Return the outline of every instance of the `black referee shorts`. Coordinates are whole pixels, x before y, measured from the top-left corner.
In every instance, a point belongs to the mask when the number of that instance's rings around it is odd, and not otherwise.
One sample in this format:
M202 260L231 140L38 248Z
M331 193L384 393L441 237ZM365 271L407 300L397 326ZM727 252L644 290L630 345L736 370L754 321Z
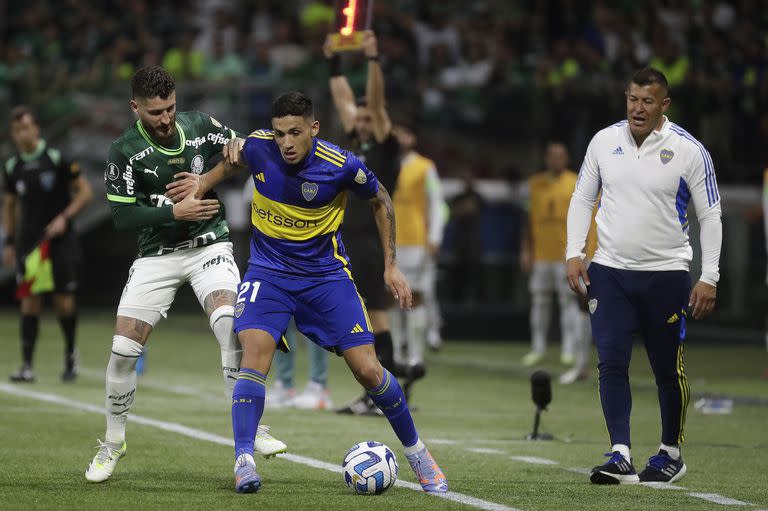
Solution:
M393 299L384 282L384 259L380 241L378 237L378 231L374 230L373 233L366 232L365 234L349 233L342 233L346 253L351 262L352 273L356 286L364 301L367 309L377 311L389 309L393 304Z
M51 241L50 253L53 272L54 284L54 293L73 293L77 290L78 284L78 270L80 258L80 251L78 241L73 235L66 234ZM21 283L24 277L25 271L24 259L35 247L31 247L21 251L17 251L17 282Z

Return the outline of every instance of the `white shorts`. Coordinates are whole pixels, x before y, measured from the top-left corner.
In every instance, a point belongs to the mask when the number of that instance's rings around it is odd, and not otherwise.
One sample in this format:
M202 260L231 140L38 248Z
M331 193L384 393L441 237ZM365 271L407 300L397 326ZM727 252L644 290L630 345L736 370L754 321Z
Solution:
M234 261L231 242L220 242L208 246L181 250L176 252L159 256L136 259L129 271L129 275L116 314L145 321L154 327L161 318L165 318L179 287L188 281L202 306L209 293L218 290L229 290L235 292L240 281L239 271Z
M565 263L553 262L534 262L529 282L529 288L530 292L551 292L566 293L571 292L567 280Z
M434 266L430 264L430 258L425 247L415 246L397 246L397 257L398 265L406 278L412 290L424 293L429 290L430 282L430 272L434 270Z

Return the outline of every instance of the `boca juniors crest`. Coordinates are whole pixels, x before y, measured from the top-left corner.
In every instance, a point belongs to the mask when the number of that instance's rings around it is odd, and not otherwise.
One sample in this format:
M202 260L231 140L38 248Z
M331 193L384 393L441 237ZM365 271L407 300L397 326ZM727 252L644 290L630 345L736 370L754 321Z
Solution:
M310 201L316 197L319 188L317 183L304 182L301 186L301 190L302 196L306 199L304 200Z
M671 150L667 149L663 149L660 153L660 159L663 165L664 163L665 165L670 162L674 156L674 152Z

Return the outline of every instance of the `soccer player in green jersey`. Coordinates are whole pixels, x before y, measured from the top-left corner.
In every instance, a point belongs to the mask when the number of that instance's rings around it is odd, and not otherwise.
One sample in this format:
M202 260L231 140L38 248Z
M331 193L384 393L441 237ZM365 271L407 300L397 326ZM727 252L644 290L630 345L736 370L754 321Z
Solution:
M215 193L210 193L198 200L193 194L175 205L165 196L166 186L177 172L204 173L212 167L213 159L236 133L213 118L201 112L177 112L174 81L168 72L157 65L139 69L133 78L131 108L139 119L110 146L105 173L106 196L112 209L115 228L138 231L138 255L130 270L117 312L116 324L106 376L107 427L105 441L99 441L99 450L86 471L86 480L99 483L110 477L117 462L126 453L125 432L128 414L136 393L136 364L152 330L161 318L165 318L178 288L188 281L209 318L211 328L220 346L227 401L231 403L232 390L237 377L242 351L233 330L233 307L240 278L238 269L234 262L224 210ZM256 435L256 449L266 457L285 451L287 445L269 436L265 427Z

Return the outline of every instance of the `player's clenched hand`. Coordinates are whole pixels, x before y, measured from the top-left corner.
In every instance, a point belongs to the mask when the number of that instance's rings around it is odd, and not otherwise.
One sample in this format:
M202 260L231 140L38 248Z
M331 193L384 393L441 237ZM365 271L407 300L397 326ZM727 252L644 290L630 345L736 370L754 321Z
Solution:
M222 151L224 159L227 163L235 165L245 165L241 160L241 152L246 140L241 138L233 137L224 146Z
M208 220L212 218L218 213L220 205L218 200L214 199L200 199L196 198L194 193L189 193L183 200L173 205L173 215L175 220L190 221L195 221Z
M323 51L325 58L329 59L329 58L333 57L334 53L333 45L332 40L330 35L327 35L323 46Z
M405 277L396 265L392 265L385 269L384 277L385 283L402 309L410 309L412 306L412 293L409 285Z
M695 285L691 293L689 301L689 308L692 309L692 315L694 319L701 319L709 315L714 309L716 298L716 287L702 281L698 281Z
M197 174L187 172L183 172L174 175L175 181L172 182L166 185L166 191L165 196L173 202L180 202L193 192L200 198L201 194L201 182L202 176Z
M367 29L363 37L362 45L364 52L365 56L369 58L374 58L378 56L378 46L376 37L373 31Z
M566 273L569 285L572 291L582 295L586 296L587 292L586 288L580 284L582 280L587 287L590 283L586 268L581 257L574 257L566 261Z

